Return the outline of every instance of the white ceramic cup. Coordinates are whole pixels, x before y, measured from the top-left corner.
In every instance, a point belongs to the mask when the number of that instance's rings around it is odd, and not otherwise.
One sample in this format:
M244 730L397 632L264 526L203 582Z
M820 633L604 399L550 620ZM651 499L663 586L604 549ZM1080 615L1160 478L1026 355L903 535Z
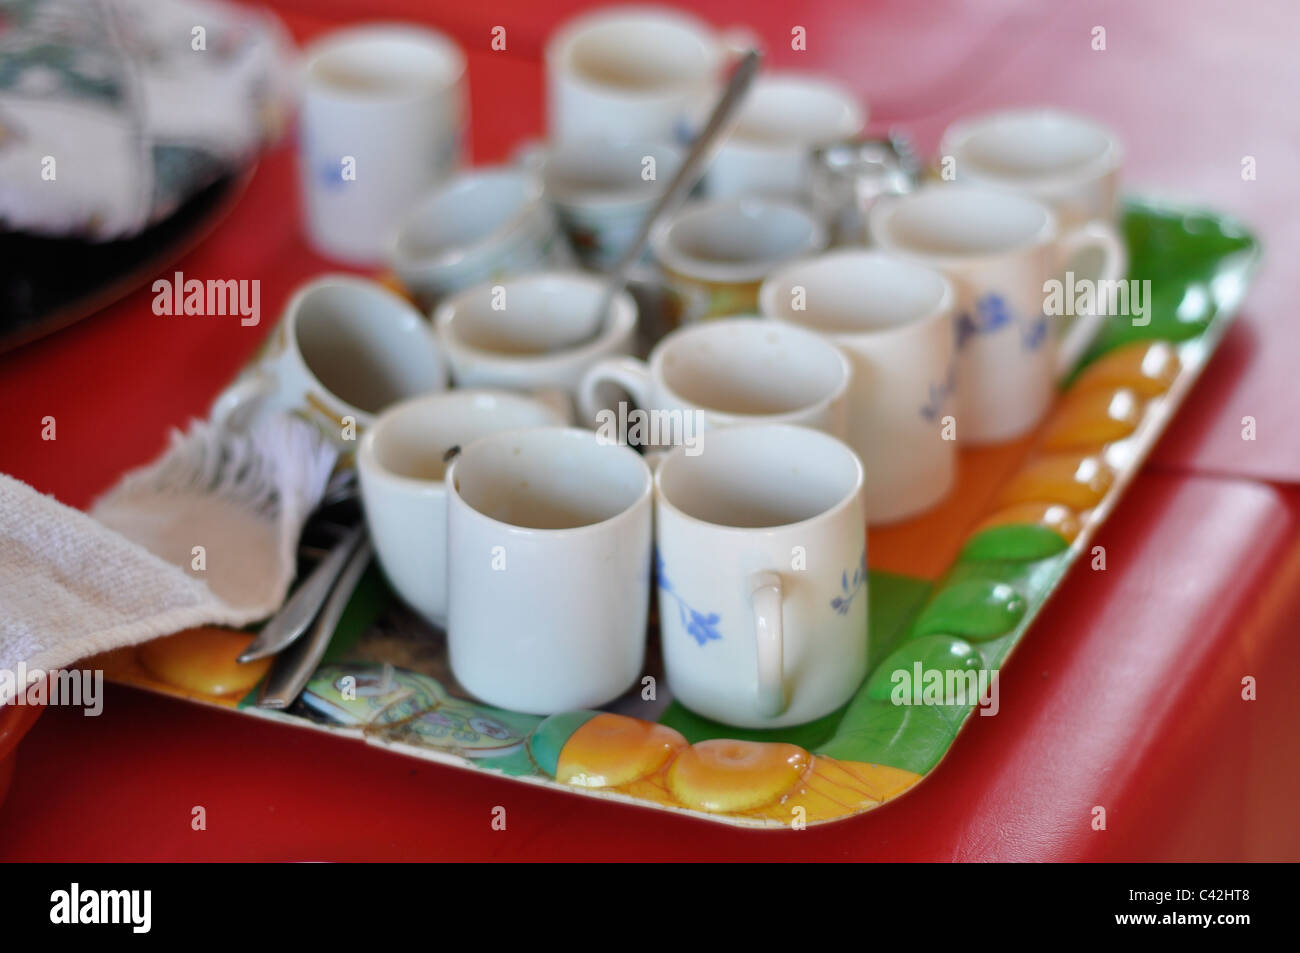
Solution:
M375 282L348 275L323 275L295 291L280 320L253 363L216 399L210 416L217 424L241 430L260 415L276 411L295 413L317 424L337 445L352 449L355 436L373 423L375 416L392 404L409 397L447 388L447 374L440 347L427 321L405 300Z
M445 475L450 463L445 457L456 447L463 449L480 437L501 431L548 426L562 426L567 422L558 411L541 402L521 395L487 390L456 390L409 399L386 410L365 433L358 446L357 471L367 525L379 561L394 590L426 619L440 627L446 626L447 600L447 512Z
M693 421L673 422L667 431L674 445L707 430L739 424L790 423L812 427L842 438L845 434L847 402L852 373L848 358L828 340L815 332L754 317L735 317L686 326L671 332L655 346L646 362L629 357L598 362L583 378L579 396L580 420L593 421L615 409L610 391L626 390L637 409L673 416L692 415Z
M454 171L464 154L464 130L469 119L465 55L450 37L422 27L395 24L359 26L333 32L312 44L304 53L301 105L299 164L307 234L314 247L323 255L356 264L371 265L382 262L393 225L419 196Z
M504 166L485 166L457 175L410 208L391 238L388 261L405 286L426 309L448 295L484 281L497 281L513 275L570 263L570 257L540 180L530 170Z
M956 356L953 323L955 298L950 281L930 267L879 252L845 249L789 265L767 279L760 292L761 310L769 318L823 333L845 353L853 368L848 400L846 440L864 461L867 513L870 523L892 522L915 516L941 501L953 487L956 465L956 441L943 439L943 420L955 407Z
M851 92L839 84L820 77L791 72L777 72L759 76L741 108L734 125L719 148L705 176L704 189L714 199L756 194L806 201L811 198L812 154L815 149L859 136L866 124L866 110Z
M605 271L618 262L632 244L650 211L674 175L683 157L680 149L668 143L643 140L573 139L554 145L526 148L521 161L540 175L577 259L588 267Z
M758 290L763 280L780 265L823 249L826 243L825 229L807 208L789 201L750 196L741 198L689 203L656 227L651 237L651 248L669 283L687 303L686 321L753 312L757 309Z
M598 137L678 140L690 111L711 98L727 55L723 43L708 25L684 12L647 6L606 8L582 15L564 24L548 41L546 53L548 136L551 142Z
M1114 133L1092 120L1051 108L1010 110L958 121L945 130L940 149L941 156L951 156L956 181L1004 187L1026 192L1054 209L1063 227L1073 227L1094 219L1113 223L1117 218L1118 180L1124 152Z
M452 377L458 387L492 387L529 391L559 391L574 400L585 373L602 359L632 351L637 323L637 309L631 295L625 291L612 298L602 326L598 313L605 289L603 278L583 272L539 272L494 284L478 285L446 300L435 311L434 324L451 369Z
M1094 253L1101 261L1099 280L1119 280L1126 270L1125 246L1112 227L1096 221L1063 233L1050 209L1031 197L1010 191L978 186L933 186L876 204L868 218L871 235L880 248L926 264L946 274L957 293L956 333L958 348L956 432L958 441L988 445L1021 437L1039 423L1051 405L1056 384L1075 365L1105 321L1101 313L1081 315L1062 334L1045 315L1045 282L1057 278L1076 256Z
M467 447L454 461L448 476L449 600L448 646L451 667L459 683L482 700L510 710L540 714L597 707L623 694L642 674L650 584L652 482L649 467L629 448L602 443L591 430L542 428L486 435Z
M657 565L661 643L669 686L675 699L700 715L735 726L763 728L808 722L835 710L850 698L867 672L868 631L866 545L862 463L847 445L818 431L787 425L755 425L727 429L710 436L707 451L694 457L676 449L660 463L655 477Z

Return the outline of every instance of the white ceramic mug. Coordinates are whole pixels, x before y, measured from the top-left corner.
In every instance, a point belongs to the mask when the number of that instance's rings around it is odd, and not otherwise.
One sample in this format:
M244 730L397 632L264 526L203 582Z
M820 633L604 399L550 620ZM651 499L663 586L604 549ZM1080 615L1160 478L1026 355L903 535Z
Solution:
M692 415L699 423L673 420L668 431L672 444L690 440L700 431L739 424L766 423L792 423L812 427L841 437L845 434L847 397L852 375L848 359L829 341L815 332L754 317L735 317L686 326L673 331L657 344L645 362L629 357L599 362L583 377L579 397L580 419L587 423L615 407L610 391L625 390L638 410L670 414Z
M486 390L457 390L409 399L386 410L366 432L357 449L357 471L366 522L379 561L394 590L426 619L438 626L446 626L447 600L447 528L445 472L450 465L447 455L457 448L463 449L480 437L501 431L546 426L562 426L568 422L557 409L523 395Z
M950 282L932 268L883 253L864 250L840 250L790 265L768 278L759 295L765 316L823 333L843 351L854 368L848 399L846 440L865 463L867 518L873 523L887 523L913 517L941 501L953 487L956 465L956 441L943 439L943 422L955 406L956 357L953 324L955 297Z
M710 100L727 57L723 42L703 21L680 11L644 6L600 9L580 16L564 24L549 40L546 50L548 137L552 142L597 137L675 140L680 138L685 120L698 103Z
M542 268L567 265L571 259L540 181L530 170L504 166L487 166L459 174L410 208L391 238L388 261L405 286L426 310L444 297L483 281L493 281Z
M367 25L332 32L311 45L304 53L299 160L307 234L314 247L326 256L361 265L373 265L382 261L393 225L421 194L452 173L463 157L468 105L465 56L455 42L445 35L423 27L403 25Z
M1094 219L1113 223L1117 218L1118 180L1124 152L1114 133L1090 119L1054 109L1011 110L958 121L945 131L940 148L940 156L951 157L956 181L1011 188L1028 193L1053 208L1063 227L1073 227Z
M520 160L542 177L548 199L554 206L577 259L586 266L599 270L607 270L620 260L635 239L647 216L683 160L681 150L670 143L642 140L574 139L550 146L534 146L525 150Z
M640 677L644 656L650 582L652 483L649 467L629 448L602 443L592 431L563 428L538 428L484 436L463 450L448 473L449 605L448 643L451 668L461 685L486 702L511 710L538 714L597 707L621 695Z
M632 351L637 322L636 304L628 292L621 292L610 301L602 324L599 313L605 290L603 278L593 274L560 271L535 273L493 284L478 285L444 301L434 313L434 324L458 387L492 387L530 391L562 391L573 400L586 371L604 358Z
M710 197L723 198L756 194L800 200L811 199L812 155L814 149L857 137L866 125L866 110L849 90L830 80L801 73L777 72L760 75L743 103L735 123L718 150L704 179L704 189Z
M826 243L825 229L807 208L790 201L751 196L740 198L689 203L656 227L651 237L651 248L669 283L688 304L687 321L756 311L758 290L763 280L780 265L823 249Z
M293 293L281 319L252 363L215 401L210 417L218 424L242 430L258 415L275 411L295 413L313 422L336 443L346 448L388 406L409 397L446 388L447 374L438 342L427 321L408 302L377 283L349 275L325 275L306 284Z
M1124 243L1110 226L1096 221L1063 233L1050 209L1033 198L1016 192L979 186L933 186L876 204L868 218L872 238L881 248L928 265L946 274L957 292L956 330L958 353L956 435L959 441L987 445L1019 438L1038 424L1050 406L1057 383L1074 366L1104 323L1104 314L1082 314L1062 334L1045 315L1045 283L1060 276L1067 264L1083 253L1096 254L1101 260L1099 280L1119 280L1126 270Z
M694 457L676 449L660 463L655 477L657 565L661 643L669 686L675 699L699 714L730 725L759 728L805 723L834 711L850 698L867 672L868 626L866 543L862 463L847 445L823 433L789 425L755 425L725 429L710 437L707 451Z

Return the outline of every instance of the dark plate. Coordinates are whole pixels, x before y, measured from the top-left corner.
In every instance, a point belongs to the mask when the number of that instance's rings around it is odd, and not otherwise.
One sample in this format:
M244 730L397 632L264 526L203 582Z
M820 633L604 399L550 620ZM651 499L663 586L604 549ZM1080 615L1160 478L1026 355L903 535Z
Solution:
M227 175L194 194L172 215L130 239L100 243L71 238L55 238L0 231L0 353L52 333L118 301L189 251L228 213L252 176L250 171Z

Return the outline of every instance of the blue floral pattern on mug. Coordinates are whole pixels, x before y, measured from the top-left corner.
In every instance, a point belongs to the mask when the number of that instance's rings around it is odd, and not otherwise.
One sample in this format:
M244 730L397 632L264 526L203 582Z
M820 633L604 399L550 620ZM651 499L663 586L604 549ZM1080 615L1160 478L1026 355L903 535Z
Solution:
M956 366L955 361L949 364L943 380L937 383L931 382L928 386L928 400L920 409L920 413L923 419L932 422L938 421L949 402L955 391L956 373Z
M665 609L662 597L666 595L675 601L681 622L686 631L702 646L711 641L722 639L717 627L720 622L720 616L716 613L703 613L690 606L673 588L665 573L665 565L661 556L656 552L656 573L661 597L660 606L661 614Z
M847 570L842 573L841 582L842 594L832 599L830 605L838 614L847 615L853 601L865 587L867 579L866 553L865 548L850 580Z
M962 312L955 321L957 349L962 349L972 337L998 331L1013 323L1014 317L1006 300L1000 294L988 293L977 298L975 302L974 313ZM1040 349L1047 338L1048 328L1046 317L1040 314L1020 328L1022 348L1031 353Z
M1040 315L1021 330L1022 344L1024 350L1032 353L1038 350L1046 340L1048 331L1048 324L1045 316Z
M959 350L964 348L969 339L977 335L992 333L1009 325L1014 320L1006 300L1000 295L992 292L978 297L975 302L974 313L963 312L956 318L956 343Z

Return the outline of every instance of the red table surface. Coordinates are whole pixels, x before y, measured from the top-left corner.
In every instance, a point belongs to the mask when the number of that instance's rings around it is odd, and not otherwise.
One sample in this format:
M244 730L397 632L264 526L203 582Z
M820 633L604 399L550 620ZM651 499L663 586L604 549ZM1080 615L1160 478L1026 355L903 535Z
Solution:
M404 759L355 744L113 687L98 720L63 709L46 713L22 747L12 793L0 812L0 859L830 858L883 859L1300 858L1300 831L1292 808L1300 794L1300 643L1300 488L1300 436L1295 363L1300 335L1283 302L1289 252L1300 251L1290 162L1300 144L1295 111L1282 101L1296 85L1291 49L1300 9L1264 3L1105 3L943 2L838 3L766 8L742 2L701 3L702 15L718 25L750 23L767 43L776 66L803 66L835 75L869 98L875 124L904 127L928 151L955 116L1005 105L1054 102L1092 113L1114 126L1127 142L1130 183L1237 213L1260 234L1270 263L1191 399L1101 536L1110 569L1074 571L1002 674L1002 713L974 719L930 778L907 797L862 818L795 834L740 832ZM260 278L264 321L249 329L228 318L156 318L147 287L81 325L0 358L0 469L82 507L123 471L154 456L169 429L200 413L253 351L294 284L330 266L307 250L299 237L292 157L288 144L271 150L230 218L176 266L190 277ZM466 5L396 0L294 0L277 5L298 40L358 17L422 20L452 32L469 51L475 158L496 161L542 129L540 52L546 33L584 3ZM796 23L808 29L808 52L789 51L787 37ZM1260 439L1241 441L1240 418L1256 417ZM487 47L494 25L507 26L507 51ZM1259 701L1241 700L1241 679L1258 678ZM189 829L194 805L207 808L208 831ZM1256 156L1259 178L1241 181L1243 155ZM506 832L488 826L495 805L508 808ZM45 415L56 416L58 440L39 439ZM1107 808L1108 830L1091 830L1092 808ZM1091 30L1106 27L1107 50L1091 50Z

